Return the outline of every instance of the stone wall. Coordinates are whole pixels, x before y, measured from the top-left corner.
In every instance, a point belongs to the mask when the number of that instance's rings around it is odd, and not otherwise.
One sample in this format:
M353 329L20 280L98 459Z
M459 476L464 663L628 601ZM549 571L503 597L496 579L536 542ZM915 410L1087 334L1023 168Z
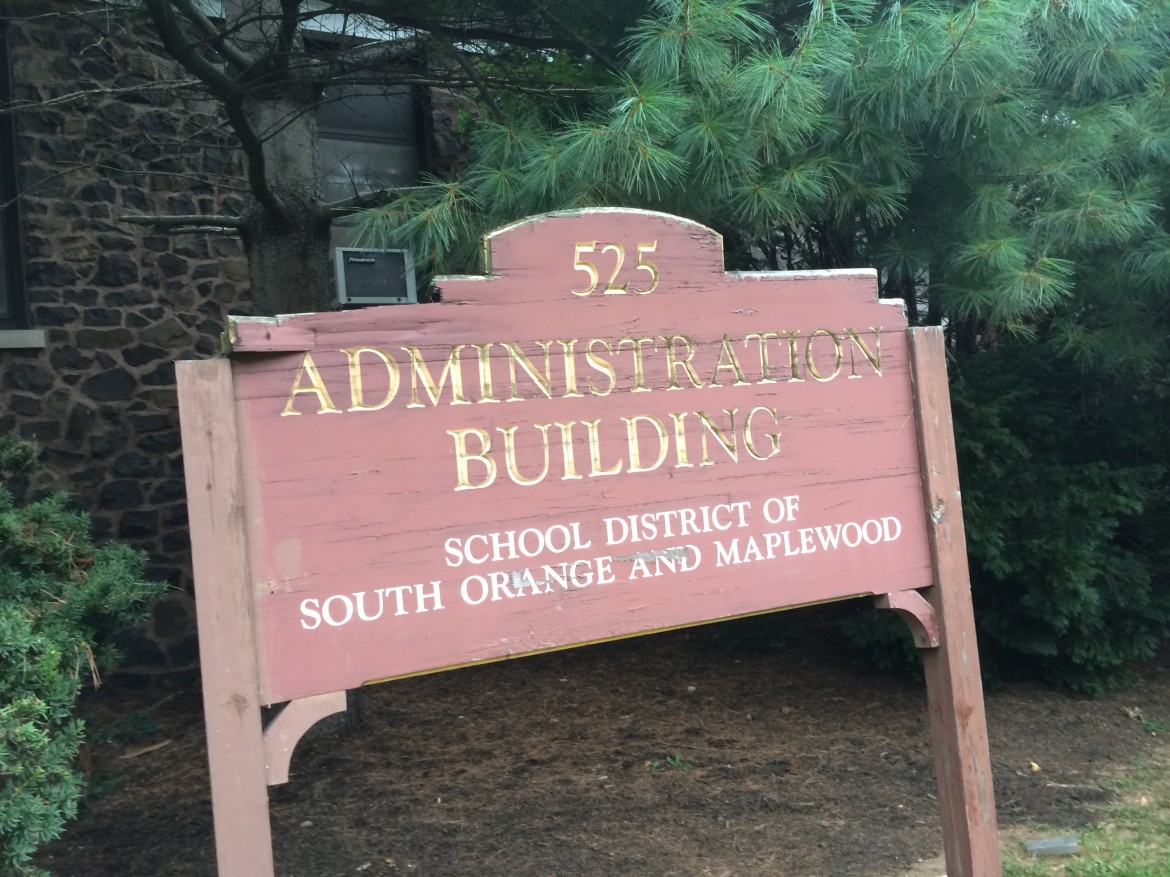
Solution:
M174 586L143 629L122 645L128 667L146 672L197 666L190 553L174 377L174 360L215 355L227 314L248 314L248 267L240 239L229 234L200 233L165 235L123 219L129 215L239 215L247 192L241 158L216 109L127 8L115 15L101 4L63 0L9 0L4 7L12 79L23 265L32 326L47 333L44 349L0 349L0 431L15 430L39 443L46 466L42 472L9 485L21 499L63 490L93 518L98 539L117 538L148 553L150 574ZM456 120L476 107L467 97L436 89L426 97L424 163L433 171L459 168L468 148Z
M191 89L161 84L187 79L128 18L113 19L105 12L81 3L82 13L53 13L51 4L37 2L22 19L19 6L11 7L8 40L15 102L29 103L14 115L26 288L33 326L47 331L45 349L0 350L0 431L14 429L38 442L47 466L41 474L13 486L26 497L63 489L93 517L98 538L118 538L149 553L151 575L167 579L174 586L142 633L129 644L129 665L181 668L196 661L190 566L173 360L214 354L227 312L245 312L247 268L239 239L217 234L164 235L119 220L126 214L237 214L243 205L241 167L211 103Z

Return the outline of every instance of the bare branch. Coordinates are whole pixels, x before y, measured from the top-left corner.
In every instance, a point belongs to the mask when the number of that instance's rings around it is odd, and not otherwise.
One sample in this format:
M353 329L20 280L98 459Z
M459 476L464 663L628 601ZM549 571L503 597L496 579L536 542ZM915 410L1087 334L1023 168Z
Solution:
M384 206L396 198L412 191L424 191L428 186L404 186L358 194L347 198L332 202L327 205L330 214L335 217L342 217L354 214L372 207Z
M212 22L192 0L171 0L188 21L205 34L207 42L229 63L242 70L255 63L255 59L226 38L226 33Z
M150 13L165 47L183 66L199 78L218 97L226 103L240 98L241 91L235 80L202 56L183 32L175 16L175 10L169 0L142 0Z
M277 50L282 57L287 57L295 47L301 22L300 9L301 5L300 0L282 0L282 11L276 44Z
M415 69L418 65L416 59L425 44L426 36L420 35L392 40L368 41L357 41L345 46L329 46L323 51L315 47L305 52L315 60L318 79L325 81L356 71L378 69L395 72L405 66Z
M551 10L545 0L538 0L537 5L538 13L578 42L580 46L588 51L596 61L604 67L610 73L618 76L622 75L621 69L607 58L604 52L591 43L588 39L572 28Z
M479 23L449 21L445 23L437 22L434 16L416 15L402 9L402 4L391 0L365 4L349 2L320 11L353 12L386 22L387 29L403 29L434 33L437 26L443 29L451 38L460 43L502 43L522 48L537 50L566 49L579 49L583 46L578 40L558 38L548 34L532 35Z
M67 105L82 102L92 97L104 97L164 91L192 90L205 87L201 80L161 80L147 84L119 87L98 87L83 89L53 98L37 100L22 100L0 105L0 115L11 114L30 109L37 110L50 106Z
M107 163L130 155L138 144L122 149L105 152L89 161L76 162L23 188L7 201L0 202L0 210L8 208L23 197L35 195L40 188L82 171L101 170L116 174L130 174L140 177L172 178L186 181L192 184L208 184L208 175L194 172L182 172L164 171L153 168L149 162L138 169L130 170L121 165ZM245 194L250 191L239 176L219 175L214 184L217 189ZM176 142L155 139L148 136L143 142L167 148L169 152L183 148L190 140ZM190 137L197 137L210 130L206 128L192 133Z
M474 87L477 83L467 78L450 76L439 77L422 74L412 75L406 74L391 81L370 71L369 75L356 74L339 76L332 80L330 84L345 85L384 85L391 84L443 88L457 91ZM593 89L585 87L561 86L522 85L495 77L481 75L480 81L514 93L538 96L560 95L567 96L592 93Z
M503 123L504 115L475 66L470 60L442 30L434 30L434 34L436 38L442 41L455 58L460 67L475 84L480 95L489 108L496 121Z
M174 10L168 0L143 0L155 23L165 47L180 63L203 81L222 102L229 122L239 138L241 146L247 158L249 184L258 202L275 215L285 216L284 206L272 189L267 176L263 142L243 107L245 92L234 79L200 55L186 37L174 16Z
M237 217L220 215L154 216L150 215L127 214L119 217L118 221L129 224L150 227L159 231L176 234L180 233L216 231L238 233L243 229L243 222Z

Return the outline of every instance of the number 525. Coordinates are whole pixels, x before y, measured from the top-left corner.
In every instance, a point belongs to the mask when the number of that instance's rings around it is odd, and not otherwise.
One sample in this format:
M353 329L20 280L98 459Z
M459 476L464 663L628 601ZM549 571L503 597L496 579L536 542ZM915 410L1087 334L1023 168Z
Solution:
M602 294L649 294L657 288L660 278L657 265L645 257L656 252L657 242L638 243L636 271L645 271L649 276L649 286L645 288L632 288L629 282L618 284L616 280L621 272L626 258L625 248L619 243L594 241L577 243L574 250L573 269L585 273L589 280L588 285L571 291L574 295L585 296L595 293L600 285L600 276L597 262L584 258L588 254L599 254L607 268L609 263L608 254L613 253L613 267L608 280L602 290Z

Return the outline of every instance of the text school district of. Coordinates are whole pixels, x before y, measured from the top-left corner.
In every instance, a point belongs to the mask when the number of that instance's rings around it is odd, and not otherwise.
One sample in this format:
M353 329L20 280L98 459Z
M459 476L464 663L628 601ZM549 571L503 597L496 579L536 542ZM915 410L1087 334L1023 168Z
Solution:
M901 521L894 516L793 528L799 511L800 496L768 497L755 515L749 500L601 519L606 549L622 549L633 553L596 555L594 541L583 534L581 521L536 528L479 533L465 538L450 537L444 542L445 566L454 569L518 562L501 569L466 574L458 586L458 599L469 606L609 585L635 583L640 580L695 572L707 561L717 568L897 541L902 531ZM307 631L443 610L453 588L441 580L302 599L300 626ZM745 529L751 531L645 551L625 548L647 540L695 538Z

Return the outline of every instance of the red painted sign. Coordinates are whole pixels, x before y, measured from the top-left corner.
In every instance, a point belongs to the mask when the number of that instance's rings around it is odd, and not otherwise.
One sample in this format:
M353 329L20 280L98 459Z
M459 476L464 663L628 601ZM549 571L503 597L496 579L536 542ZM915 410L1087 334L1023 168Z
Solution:
M907 620L923 656L948 874L996 877L1001 871L946 373L944 333L937 328L908 329L899 303L879 303L873 271L726 274L719 235L683 219L636 211L598 210L538 217L488 236L489 277L446 278L441 303L237 322L231 358L177 363L218 861L224 877L274 874L266 786L287 781L293 747L310 725L346 706L344 690L371 681L853 595L872 594ZM286 702L262 727L260 704Z
M349 688L375 680L858 594L879 594L933 585L909 372L906 320L899 303L879 302L873 271L726 274L720 236L701 226L657 213L605 210L538 218L498 231L488 239L491 276L440 279L442 302L236 323L233 373L245 483L248 549L256 606L262 698L276 702Z

